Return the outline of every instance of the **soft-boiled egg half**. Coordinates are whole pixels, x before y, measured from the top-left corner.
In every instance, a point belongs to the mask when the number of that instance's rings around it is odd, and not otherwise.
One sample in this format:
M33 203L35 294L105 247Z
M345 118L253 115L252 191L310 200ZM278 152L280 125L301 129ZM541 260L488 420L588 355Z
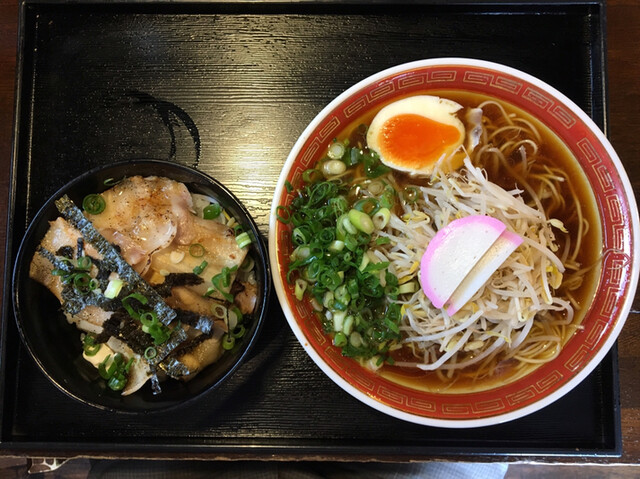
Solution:
M377 153L384 164L392 168L414 174L430 174L439 161L444 170L456 169L463 161L456 154L465 140L465 126L455 114L464 107L454 101L430 95L418 95L396 101L382 108L375 116L367 132L367 143L369 148Z

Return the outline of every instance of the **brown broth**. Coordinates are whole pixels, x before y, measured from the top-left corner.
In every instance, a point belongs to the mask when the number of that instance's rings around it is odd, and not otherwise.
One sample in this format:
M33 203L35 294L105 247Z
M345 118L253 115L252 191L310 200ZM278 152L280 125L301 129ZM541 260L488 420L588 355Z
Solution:
M582 285L571 293L581 307L575 311L574 325L579 325L585 315L596 288L600 270L599 262L602 252L602 233L595 198L584 173L573 155L562 141L548 128L535 118L510 104L479 94L457 91L427 91L422 94L435 95L455 101L467 108L475 107L487 100L497 101L508 111L529 121L538 129L542 139L539 152L539 160L551 167L557 167L566 171L570 182L562 185L561 195L566 198L572 198L571 187L576 195L584 217L589 222L589 230L584 236L577 260L583 267L594 266L585 273ZM386 365L381 368L380 374L393 381L415 389L434 392L462 393L489 389L515 380L533 371L538 366L523 364L513 359L505 361L498 359L490 377L477 378L472 367L456 373L450 378L443 378L441 373ZM378 111L372 111L354 121L338 138L342 140L349 137L350 144L364 146L365 136L361 125L368 125ZM552 216L562 221L574 239L578 228L574 204L568 204L563 211L555 211ZM490 180L507 189L512 189L516 184L516 179L504 168L496 172L487 172ZM401 185L418 184L419 180L412 176L394 172L395 179ZM394 353L395 360L415 360L411 352L406 348ZM563 345L575 334L576 327L567 327ZM563 297L562 286L558 294ZM562 249L557 254L561 257ZM491 113L494 109L484 111Z

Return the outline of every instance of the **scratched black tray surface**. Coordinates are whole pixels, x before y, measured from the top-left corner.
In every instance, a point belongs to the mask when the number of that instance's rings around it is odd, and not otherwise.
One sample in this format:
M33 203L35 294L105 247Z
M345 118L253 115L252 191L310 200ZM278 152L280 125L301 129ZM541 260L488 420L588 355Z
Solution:
M524 4L411 3L404 5L254 3L158 4L72 4L27 2L22 8L18 84L16 134L7 242L7 275L26 226L44 200L66 182L91 167L129 158L164 158L196 167L220 180L244 202L266 237L270 202L279 172L293 143L314 115L339 93L370 74L396 64L429 57L459 56L498 61L538 76L571 97L601 125L605 125L604 7L601 3ZM417 459L440 456L620 455L621 447L617 368L615 350L580 386L553 405L523 419L493 427L465 430L431 428L396 420L359 403L328 379L304 353L288 326L275 296L259 342L248 360L229 382L183 410L136 416L105 413L77 403L63 395L41 374L18 340L6 283L2 322L1 447L2 451L57 456L273 457L325 457L363 459Z

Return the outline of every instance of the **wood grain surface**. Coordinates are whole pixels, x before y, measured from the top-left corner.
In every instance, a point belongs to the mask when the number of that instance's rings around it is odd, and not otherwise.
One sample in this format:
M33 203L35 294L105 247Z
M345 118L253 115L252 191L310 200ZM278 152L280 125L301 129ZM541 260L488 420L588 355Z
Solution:
M640 56L636 53L640 40L640 3L636 0L611 0L607 4L608 96L609 122L607 126L611 140L627 170L635 191L640 185L640 118L637 111L640 100ZM619 339L619 360L622 418L623 452L622 457L592 459L588 457L570 458L562 461L580 463L637 464L640 460L640 298L636 295L632 311ZM16 49L18 41L18 3L14 0L0 0L0 211L6 211L8 202L9 172L12 150L13 119L15 91ZM0 214L0 243L4 245L6 240L6 218ZM248 187L264 188L265 184L256 176ZM539 457L540 462L553 463L559 461L553 457ZM0 251L0 261L4 264L4 247ZM260 223L266 223L265 218L257 218Z

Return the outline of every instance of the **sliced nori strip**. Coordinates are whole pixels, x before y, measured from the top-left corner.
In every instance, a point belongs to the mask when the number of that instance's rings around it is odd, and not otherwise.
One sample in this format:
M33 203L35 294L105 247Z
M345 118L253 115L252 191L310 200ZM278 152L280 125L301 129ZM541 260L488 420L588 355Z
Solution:
M166 276L163 283L153 286L160 296L167 297L171 295L171 289L180 286L187 286L198 285L204 282L203 278L193 273L171 273Z
M180 309L176 309L177 318L180 322L200 331L204 334L209 334L213 327L213 321L210 317L203 316L193 312Z
M151 383L152 391L154 395L160 394L162 392L159 379L156 372L155 373L155 368L152 368L152 374L150 378Z
M66 258L70 260L73 259L74 253L74 249L70 246L62 246L56 251L55 256L61 256Z
M37 246L36 253L40 254L46 259L53 265L54 269L59 269L69 273L73 271L73 265L68 262L63 260L42 246ZM67 256L60 255L67 259L72 259L65 257Z
M148 299L148 304L156 313L163 324L169 325L177 314L170 308L147 282L143 280L140 276L120 255L114 246L101 235L68 196L64 196L55 202L57 208L64 218L81 233L85 240L95 247L103 257L102 261L106 267L118 272L120 278L136 288Z
M98 268L98 272L95 278L102 283L103 281L108 284L111 273L109 269L105 267L104 263L100 260L92 258L94 265Z
M104 295L91 293L81 294L77 292L73 285L69 284L63 286L61 294L63 300L62 307L63 311L71 315L75 315L81 312L86 307L90 305L96 306L106 311L113 310L112 300L108 299Z
M161 363L160 366L171 378L177 379L189 375L190 373L189 369L181 362L175 358L171 357Z
M77 240L77 246L76 253L76 257L79 258L82 256L84 256L84 240L82 237L78 237Z
M187 339L187 332L180 326L173 329L169 339L161 345L155 346L157 354L154 358L148 360L149 364L156 365L165 360L169 354L179 346L183 342Z
M176 356L176 357L180 357L192 351L199 345L206 340L211 338L211 334L202 334L180 345L180 347L175 350L172 354Z

